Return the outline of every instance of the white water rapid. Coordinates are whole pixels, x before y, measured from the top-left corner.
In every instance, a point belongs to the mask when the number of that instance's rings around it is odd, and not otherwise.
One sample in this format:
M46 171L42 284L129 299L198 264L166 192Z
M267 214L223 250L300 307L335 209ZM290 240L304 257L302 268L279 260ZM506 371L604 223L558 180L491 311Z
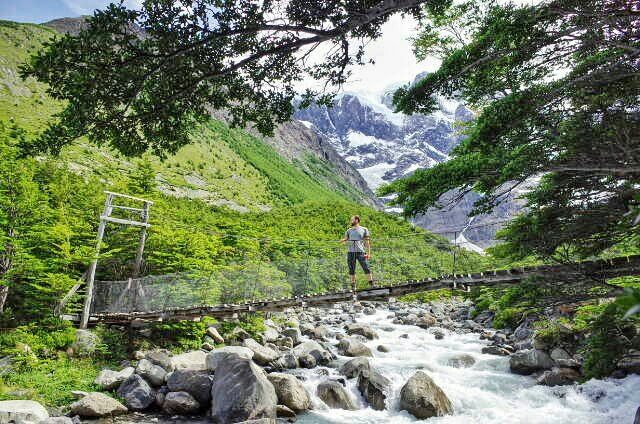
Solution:
M356 424L373 423L411 423L419 421L406 412L399 410L399 395L401 387L416 370L421 369L428 373L450 398L454 409L453 415L425 420L431 424L471 424L475 423L526 424L602 424L632 424L636 410L640 404L640 376L634 375L624 379L592 380L582 385L550 387L536 385L534 378L509 373L509 358L480 353L488 342L480 340L478 334L470 333L464 334L446 330L444 339L437 341L432 333L419 327L392 324L389 310L383 309L370 316L362 315L356 321L368 324L378 332L379 339L366 342L375 357L369 361L380 373L392 381L393 389L387 395L387 411L376 411L366 406L356 387L356 379L347 380L347 388L361 409L356 411L330 409L315 395L317 385L328 378L341 378L337 369L323 367L307 370L296 370L291 373L305 376L304 385L312 396L314 410L298 417L298 423L307 424L342 423ZM476 360L475 364L468 368L455 368L447 364L448 359L459 354L469 354ZM387 354L375 350L379 344L390 348ZM342 328L330 327L334 331L342 332ZM353 358L339 357L343 362ZM408 334L408 338L400 338L404 334Z

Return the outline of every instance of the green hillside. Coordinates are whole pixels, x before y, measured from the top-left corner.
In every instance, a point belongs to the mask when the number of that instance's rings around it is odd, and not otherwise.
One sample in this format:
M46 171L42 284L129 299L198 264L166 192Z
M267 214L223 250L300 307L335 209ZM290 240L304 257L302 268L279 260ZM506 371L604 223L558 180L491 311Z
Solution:
M229 128L226 124L213 120L193 130L193 143L183 148L173 155L163 160L153 157L149 158L157 175L160 190L176 197L198 198L215 205L225 205L238 211L265 210L275 206L313 200L337 201L346 199L361 200L364 195L331 171L331 164L310 158L303 163L290 163L277 154L274 149L244 131ZM42 43L56 34L54 30L42 26L1 21L0 26L0 120L10 122L27 131L30 136L42 129L52 114L60 109L59 103L46 96L44 86L32 80L23 81L18 74L19 67L28 57L29 53L41 47ZM134 167L131 161L106 148L93 146L81 139L74 146L64 149L61 155L71 170L85 176L96 175L107 181L113 181L116 174L130 173Z

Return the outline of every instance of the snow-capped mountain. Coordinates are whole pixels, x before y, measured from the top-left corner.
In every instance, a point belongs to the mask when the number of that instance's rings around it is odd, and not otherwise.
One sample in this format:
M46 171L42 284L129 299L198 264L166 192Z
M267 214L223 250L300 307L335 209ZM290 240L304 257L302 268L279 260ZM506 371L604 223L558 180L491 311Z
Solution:
M449 154L462 138L461 130L464 123L473 119L474 113L460 101L442 98L438 99L439 110L429 115L416 114L409 116L393 111L391 101L394 89L390 89L380 93L347 92L335 97L333 107L312 105L308 108L297 110L294 117L325 137L345 159L359 171L371 189L375 190L381 185L407 175L421 168L427 168L449 159ZM514 198L510 199L491 214L472 218L468 216L474 202L479 196L470 192L454 207L430 210L427 214L415 218L415 223L427 229L444 234L452 240L455 235L475 249L472 243L484 248L494 243L495 232L500 228L500 224L484 227L480 225L506 221L523 208L523 201Z

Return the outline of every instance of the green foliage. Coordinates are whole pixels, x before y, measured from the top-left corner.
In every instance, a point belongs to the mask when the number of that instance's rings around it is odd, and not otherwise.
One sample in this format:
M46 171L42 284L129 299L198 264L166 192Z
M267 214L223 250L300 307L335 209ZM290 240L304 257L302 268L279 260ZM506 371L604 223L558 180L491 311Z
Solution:
M497 328L516 327L520 321L530 313L535 312L538 299L546 293L546 289L543 288L534 281L526 281L518 285L507 288L495 288L489 287L474 289L470 296L475 302L475 309L474 316L483 311L488 310L495 313L493 325Z
M550 320L545 319L534 322L535 333L535 337L546 345L553 346L559 342L561 337L559 323L557 320Z
M450 289L441 289L439 290L428 291L422 292L409 294L398 298L399 301L408 303L413 302L420 302L425 303L447 299L451 298L455 293Z
M257 336L265 331L264 316L262 313L255 313L253 314L245 315L240 318L238 322L229 321L225 321L220 324L219 331L224 337L237 327L239 327L246 331L251 337L257 340L261 340Z
M156 347L166 348L177 351L185 351L199 349L202 344L207 328L217 322L213 318L205 318L199 321L185 321L170 322L153 325L150 340Z
M52 318L40 321L17 327L17 328L0 332L0 354L5 355L11 355L16 357L20 360L29 360L33 358L53 358L57 357L59 351L63 351L69 347L74 343L76 331L70 322L61 320L57 318Z
M476 203L474 213L486 213L528 178L540 179L536 187L526 194L528 209L498 235L507 242L502 251L512 258L540 257L566 260L599 254L617 244L633 244L635 250L639 247L637 225L640 174L637 154L640 126L637 112L640 84L636 71L636 54L640 41L634 32L616 29L638 27L638 14L619 12L619 5L603 0L561 0L520 5L492 1L451 3L449 8L427 8L421 34L414 40L418 56L439 53L443 58L440 68L414 84L395 92L394 103L398 110L407 113L429 113L437 107L436 95L447 97L461 95L478 113L477 118L463 128L465 139L454 149L452 160L416 172L381 189L381 195L398 194L393 202L404 206L407 216L422 212L435 205L442 195L452 189L475 190L485 195Z
M127 333L120 328L115 328L101 324L92 329L93 333L97 336L100 342L96 348L96 356L107 361L117 361L127 358L132 348L129 343L129 338L127 337Z

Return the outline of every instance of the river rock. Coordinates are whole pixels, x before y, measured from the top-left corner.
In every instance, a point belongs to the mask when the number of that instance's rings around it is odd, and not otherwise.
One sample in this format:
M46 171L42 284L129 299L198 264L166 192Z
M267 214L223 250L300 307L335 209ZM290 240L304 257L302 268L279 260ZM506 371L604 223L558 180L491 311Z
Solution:
M550 357L555 361L560 360L567 360L572 359L568 352L564 349L557 347L553 349L552 349L550 353Z
M289 352L285 352L284 354L270 364L273 369L278 370L293 369L298 368L299 364L298 359L293 353Z
M470 367L474 365L476 361L471 355L467 354L459 354L449 358L447 361L447 365L457 368L466 368Z
M313 340L309 340L311 341L306 341L296 346L292 351L293 354L297 356L300 362L301 357L308 354L314 357L316 361L319 365L325 365L335 358L334 356L318 342Z
M136 370L132 367L127 367L120 371L115 371L107 369L103 369L94 380L94 384L100 386L106 390L111 390L116 388L124 381L132 375Z
M214 421L221 423L228 423L265 418L276 418L277 397L274 386L270 383L263 370L249 359L233 355L227 358L219 363L216 369L212 389L211 415Z
M70 409L73 414L88 418L94 418L107 417L125 414L128 412L128 409L118 401L102 393L96 392L92 392L70 405Z
M253 359L257 364L264 366L277 359L280 355L280 353L268 347L264 346L260 344L252 338L248 338L243 341L243 346L249 349L254 352Z
M277 329L271 326L269 326L265 325L265 329L261 334L263 342L266 343L275 342L279 337L279 333Z
M417 371L407 382L401 389L400 398L400 410L406 410L417 418L421 419L452 414L453 410L452 404L446 395L436 383L425 373L421 371Z
M488 354L500 356L506 356L510 355L510 351L500 346L494 345L489 345L491 346L486 346L482 348L481 352L484 354Z
M165 413L169 415L186 415L195 413L201 409L201 404L190 394L181 390L180 392L170 392L166 394L162 408Z
M316 391L317 396L330 408L350 410L355 410L357 409L356 405L349 395L345 388L339 383L335 381L326 381L319 384Z
M170 392L186 392L193 396L200 404L204 405L209 403L211 399L211 389L213 378L207 371L191 370L177 370L169 374L167 378L167 386Z
M370 366L369 360L364 357L357 357L347 362L340 367L339 372L343 375L348 378L357 378L364 369L368 369Z
M626 373L631 374L631 373L640 374L640 350L631 349L619 360L617 364L617 368L625 371Z
M301 368L311 369L317 366L317 362L314 356L310 354L303 354L298 357L298 362Z
M218 365L222 362L228 358L232 356L237 356L248 359L252 359L255 353L250 349L246 347L238 346L224 346L226 347L217 348L206 354L206 366L209 371L215 371Z
M388 346L384 345L378 345L376 349L377 351L385 353L390 352L390 348Z
M206 364L207 353L201 350L196 350L183 353L178 355L174 355L171 359L174 370L183 370L185 369L198 371L199 370L207 370L207 362Z
M302 334L306 335L312 339L316 340L325 341L328 333L328 330L322 325L320 325L307 330Z
M213 339L215 343L220 344L224 343L225 342L224 338L220 335L218 331L215 327L212 326L207 328L206 333L207 335Z
M537 383L541 385L551 386L568 385L572 384L580 379L581 376L579 372L574 369L570 368L561 368L555 367L550 370L545 371L537 380Z
M272 383L275 388L276 394L278 399L278 403L286 406L296 412L306 411L311 405L311 400L306 390L300 381L294 375L279 373L272 373L268 375L268 380Z
M172 361L172 353L165 349L158 349L147 352L145 358L153 364L162 368L167 372L170 372L174 370L174 365Z
M345 356L355 357L364 356L371 357L373 356L371 351L368 347L358 340L352 337L341 339L338 345L338 349L341 354Z
M300 342L301 334L300 330L296 327L291 327L289 328L285 328L282 332L283 336L291 338L294 345L296 345Z
M435 339L437 340L441 340L444 339L445 335L444 331L438 328L432 330L432 334L433 334Z
M123 382L120 386L117 391L118 396L124 400L126 406L130 409L136 411L141 411L146 409L154 403L155 399L155 392L143 378L140 375L134 374Z
M391 386L391 382L377 371L370 367L362 370L358 377L358 388L361 394L373 409L378 410L384 410L386 406L385 404L386 394Z
M434 326L437 325L437 319L433 316L429 314L424 314L424 315L420 317L415 321L415 325L416 325L421 328L426 329Z
M43 405L35 401L27 400L9 400L5 401L0 401L0 423L38 424L48 418L49 418L49 414Z
M377 339L378 337L377 333L369 326L364 324L359 324L350 324L346 326L346 330L347 334L352 335L360 335L370 340Z
M536 349L533 349L514 353L510 358L510 366L511 372L522 375L529 375L537 371L551 369L553 366L553 362L546 352Z
M141 376L150 383L155 386L158 387L164 384L167 373L165 369L160 366L156 365L149 360L144 359L139 362L136 368L136 373Z
M59 416L55 417L51 417L40 422L39 424L76 424L76 421L70 417L64 416ZM76 418L79 423L79 417L76 416ZM2 421L1 420L1 416L0 418L0 422L4 422Z
M237 325L227 336L227 337L230 341L241 342L246 339L251 337L251 335L246 331Z

